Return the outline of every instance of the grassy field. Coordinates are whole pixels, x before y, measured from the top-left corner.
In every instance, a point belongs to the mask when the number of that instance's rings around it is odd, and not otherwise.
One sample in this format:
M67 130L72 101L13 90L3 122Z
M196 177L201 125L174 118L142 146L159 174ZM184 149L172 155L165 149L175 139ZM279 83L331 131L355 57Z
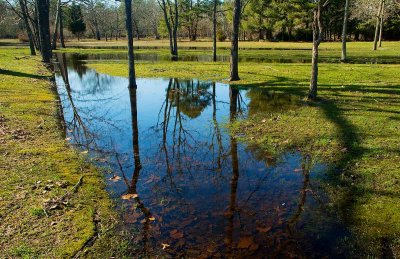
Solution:
M113 210L113 206L104 188L103 179L98 169L86 162L82 154L79 154L70 147L65 139L59 116L58 101L49 71L41 63L38 57L28 56L28 49L0 48L0 185L0 244L1 258L65 258L84 253L95 254L99 253L107 255L118 254L118 249L122 250L123 243L118 243L110 232L116 220Z
M384 242L396 256L400 256L400 90L399 65L325 64L320 64L319 102L306 102L297 109L293 109L279 113L269 112L255 115L248 119L231 125L233 132L247 133L243 140L260 146L266 150L277 154L285 150L296 149L311 155L316 162L324 161L331 165L331 177L334 184L329 189L334 205L359 239L359 243L365 251L379 257ZM240 75L242 80L234 83L240 87L263 87L274 92L306 97L310 71L310 64L288 64L242 63L239 67ZM139 63L136 67L138 77L161 77L194 78L227 82L229 67L229 63L171 62L161 63ZM99 72L119 76L127 76L127 65L119 63L97 63L88 64Z

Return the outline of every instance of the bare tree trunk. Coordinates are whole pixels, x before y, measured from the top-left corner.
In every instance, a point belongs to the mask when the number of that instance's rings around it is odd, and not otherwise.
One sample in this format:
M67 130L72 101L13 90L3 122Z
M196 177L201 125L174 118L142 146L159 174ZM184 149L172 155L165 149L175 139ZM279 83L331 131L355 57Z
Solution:
M312 67L310 83L308 97L308 99L314 100L317 96L318 78L318 66L319 46L322 40L323 32L323 30L321 18L321 12L322 6L320 0L319 2L318 0L317 5L314 9L313 14L313 38L312 61Z
M213 61L216 62L217 58L217 38L216 40L217 34L217 17L216 19L217 11L217 1L219 0L214 0L213 7Z
M239 28L240 23L241 7L241 1L239 0L234 0L233 17L233 27L232 31L231 48L230 72L230 81L235 81L240 80L238 73L238 50Z
M348 14L349 4L349 0L346 0L345 5L344 18L343 22L342 39L342 52L341 59L342 61L346 61L347 57L347 45L346 47L347 39L347 32Z
M60 37L61 47L64 48L66 48L64 38L64 33L63 35L64 30L63 23L63 15L62 6L60 6L59 15L60 20L59 21L59 27L60 33L59 31ZM61 0L60 1L61 3Z
M178 22L179 24L178 17L179 17L178 12L178 0L176 0L174 1L175 5L175 16L173 32L173 36L174 50L174 55L176 59L178 56L177 36Z
M19 0L20 5L21 9L22 16L29 40L30 50L31 55L36 55L35 45L34 38L29 22L28 17L28 11L26 6L26 2L22 1L24 0Z
M379 47L382 47L382 37L383 29L384 17L385 5L385 1L383 0L382 7L381 15L380 20L380 25L379 40Z
M163 11L164 17L164 18L168 32L169 36L170 50L171 55L173 56L174 54L174 49L173 38L171 25L170 21L168 17L167 10L167 8L165 0L162 0L162 5L160 4L161 7Z
M377 50L378 40L379 27L380 23L380 18L384 2L384 0L381 0L378 12L376 19L375 33L374 36L374 43L373 50Z
M132 19L132 0L125 0L126 23L126 28L128 39L128 52L129 72L129 88L135 88L137 87L136 82L135 70L134 63L134 51L133 46Z
M42 61L46 63L50 63L50 61L52 54L50 42L50 38L49 17L49 2L46 0L37 0L38 20L39 27L40 43L41 47Z
M57 47L57 42L58 30L60 19L60 18L61 0L58 0L57 7L57 11L56 15L55 26L52 42L52 50L55 50Z

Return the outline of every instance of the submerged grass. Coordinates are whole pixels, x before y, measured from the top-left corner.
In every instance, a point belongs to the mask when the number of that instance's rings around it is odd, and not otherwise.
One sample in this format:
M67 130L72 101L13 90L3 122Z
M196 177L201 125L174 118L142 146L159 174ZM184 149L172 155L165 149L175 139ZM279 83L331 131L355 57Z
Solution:
M279 112L266 110L253 116L246 120L239 121L230 126L234 133L245 133L244 141L260 146L268 152L278 154L286 150L297 149L312 156L315 161L329 162L332 166L330 175L334 182L328 190L343 219L352 229L366 255L382 256L386 253L390 253L395 257L400 255L400 91L399 65L333 64L320 64L319 101L315 102L304 101L298 108ZM242 87L263 87L274 93L290 94L302 98L306 96L310 71L310 64L281 64L249 63L239 64L241 81L232 83ZM192 78L227 82L229 67L229 63L171 62L162 63L139 63L136 67L138 77L159 77ZM127 76L127 65L119 63L102 63L88 64L99 72L119 76ZM257 98L263 98L255 95L250 100L257 102Z
M86 162L82 156L69 147L60 128L60 120L58 116L57 97L51 80L51 75L40 62L39 57L30 57L27 48L9 48L0 48L0 184L0 249L3 253L0 257L9 258L21 257L26 258L55 258L72 257L79 252L92 254L101 253L112 255L118 254L119 244L109 231L116 221L112 204L104 187L103 181L98 169ZM45 205L47 201L66 195L83 175L82 184L61 203L54 207Z

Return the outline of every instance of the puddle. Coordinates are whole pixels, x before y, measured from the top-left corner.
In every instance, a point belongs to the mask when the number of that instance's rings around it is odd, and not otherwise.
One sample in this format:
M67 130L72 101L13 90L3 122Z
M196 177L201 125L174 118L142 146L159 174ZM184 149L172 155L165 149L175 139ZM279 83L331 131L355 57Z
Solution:
M251 89L237 88L224 84L195 80L163 79L137 79L137 90L127 88L128 82L127 78L109 76L84 67L78 62L59 55L59 63L56 80L65 118L67 135L71 143L83 151L88 150L88 156L99 165L106 168L107 190L116 201L122 216L122 227L132 232L132 248L137 255L200 258L251 257L257 258L274 257L303 257L342 256L343 250L338 243L349 235L329 208L329 198L324 191L326 165L313 163L312 158L298 152L287 153L277 158L256 147L250 147L230 135L226 124L254 113L293 108L299 104L296 98L256 88Z

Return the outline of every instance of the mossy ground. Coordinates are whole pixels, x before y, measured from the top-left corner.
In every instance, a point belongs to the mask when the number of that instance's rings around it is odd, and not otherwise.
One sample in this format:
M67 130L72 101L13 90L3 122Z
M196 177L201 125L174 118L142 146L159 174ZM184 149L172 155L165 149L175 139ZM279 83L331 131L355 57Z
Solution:
M27 48L8 48L0 48L0 219L0 249L2 258L58 258L71 257L81 250L91 255L102 253L112 255L123 249L117 239L111 236L110 232L116 220L113 210L113 206L104 188L103 179L98 169L86 162L82 155L71 149L63 135L58 114L57 96L50 80L50 73L41 63L39 57L30 56ZM45 207L46 201L65 195L77 182L83 176L82 184L74 192L67 196L66 203L53 210ZM84 247L95 236L97 241L91 246Z
M352 64L320 64L319 93L319 100L315 102L304 101L297 109L291 109L277 113L273 111L255 115L246 120L239 121L230 126L234 133L245 133L244 141L263 147L267 151L277 154L286 150L296 149L311 155L315 161L330 163L333 184L329 191L342 217L358 237L366 252L379 256L384 242L399 257L400 249L400 94L400 65ZM243 62L239 66L241 80L233 83L239 86L267 88L273 92L293 95L303 98L307 93L310 71L310 64L272 64ZM136 67L137 77L160 77L193 78L226 82L228 78L229 64L221 62L215 63L185 62L164 62L160 63L138 63ZM127 67L125 63L89 63L89 67L94 68L99 72L119 76L127 76Z

